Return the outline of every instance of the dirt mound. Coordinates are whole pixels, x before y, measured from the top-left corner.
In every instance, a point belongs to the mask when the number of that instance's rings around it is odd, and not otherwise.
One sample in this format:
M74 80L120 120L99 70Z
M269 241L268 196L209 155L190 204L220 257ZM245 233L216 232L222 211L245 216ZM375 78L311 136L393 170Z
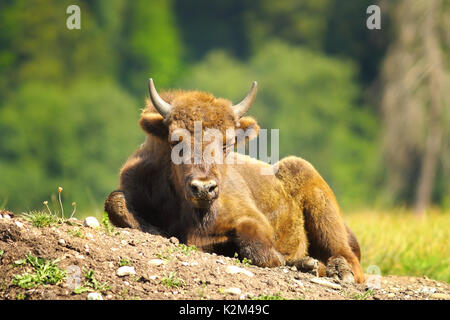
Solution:
M51 222L49 226L36 227L31 222L2 210L0 216L0 299L92 299L101 298L106 300L125 299L403 299L450 299L450 285L425 278L399 277L384 277L371 279L378 282L379 288L370 288L365 284L349 284L326 278L317 278L313 275L299 272L289 267L271 268L260 268L236 259L200 252L195 248L179 244L176 238L170 239L130 229L113 228L105 222L97 228L85 227L81 221L76 220Z

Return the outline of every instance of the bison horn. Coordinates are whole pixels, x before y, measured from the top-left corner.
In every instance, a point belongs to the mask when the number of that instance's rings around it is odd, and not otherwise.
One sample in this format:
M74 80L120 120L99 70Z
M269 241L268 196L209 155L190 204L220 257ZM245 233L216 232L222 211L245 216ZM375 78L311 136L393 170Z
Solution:
M171 104L170 104L166 102L161 98L157 92L152 78L149 79L149 85L148 83L149 89L150 98L151 100L153 105L161 115L165 118L170 114L172 108Z
M257 83L258 82L254 81L250 90L250 91L244 99L239 103L235 105L233 105L234 112L237 118L241 118L249 109L254 102L257 92Z

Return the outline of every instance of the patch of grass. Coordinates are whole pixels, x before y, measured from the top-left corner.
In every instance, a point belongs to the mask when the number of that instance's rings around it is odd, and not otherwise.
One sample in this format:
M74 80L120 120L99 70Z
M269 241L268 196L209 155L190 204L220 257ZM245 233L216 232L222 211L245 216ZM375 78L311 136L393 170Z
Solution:
M360 293L351 295L351 298L357 300L366 300L371 296L373 295L373 290L370 289L363 293Z
M238 253L235 253L234 256L234 260L233 258L234 263L238 265L249 266L253 263L252 262L250 259L248 259L244 257L241 261L238 257Z
M119 265L120 267L125 266L131 266L131 262L128 260L123 258L119 261Z
M16 296L16 300L25 300L26 298L26 294L22 293L18 293Z
M195 245L189 246L188 246L184 244L178 244L177 247L178 250L184 254L188 256L193 252L197 252L198 250L198 249Z
M181 279L176 277L177 273L175 272L170 272L169 275L165 274L165 277L161 279L161 284L165 285L167 287L171 288L183 286L185 285L185 281Z
M2 256L3 256L4 252L4 250L0 250L0 261Z
M112 235L119 235L120 233L120 232L115 230L115 228L111 223L109 219L108 214L105 212L104 211L102 218L101 223L103 226L106 233L111 236Z
M169 263L171 258L170 253L166 253L166 254L159 252L160 253L156 253L155 256L159 259L163 260L165 264Z
M58 260L51 261L43 259L39 257L35 257L30 253L28 253L25 259L21 260L15 261L15 266L26 265L32 268L32 273L25 273L21 275L15 275L12 280L12 284L20 287L25 289L34 288L40 285L53 284L57 284L63 281L66 276L66 272L57 266Z
M450 212L441 212L433 211L427 212L423 219L416 217L412 212L397 210L382 212L367 211L351 213L344 215L344 219L355 234L361 247L362 263L363 271L367 273L371 270L379 269L382 275L394 275L425 276L437 280L450 282L450 247L447 242L450 237Z
M280 294L282 293L278 292L274 295L272 295L260 294L259 296L255 297L250 296L248 297L252 300L287 300Z
M68 233L73 236L76 237L84 239L85 238L85 234L84 231L79 228L75 227L74 229L68 229L67 232Z
M40 228L48 227L60 224L63 220L61 218L50 212L40 211L30 211L32 212L24 213L22 214L23 218L28 221L32 223L33 226Z
M78 287L73 290L73 293L78 294L79 294L90 291L99 291L103 293L109 290L111 288L110 287L107 282L100 284L96 278L95 277L94 270L90 269L85 271L85 278L86 280L82 286Z

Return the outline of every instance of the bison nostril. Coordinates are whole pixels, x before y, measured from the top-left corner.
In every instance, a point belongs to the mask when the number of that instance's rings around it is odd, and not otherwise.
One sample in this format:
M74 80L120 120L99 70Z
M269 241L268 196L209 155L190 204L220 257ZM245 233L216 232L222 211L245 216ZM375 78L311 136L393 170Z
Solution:
M216 190L217 186L218 185L211 185L210 187L209 185L208 192L211 193L212 193Z
M199 189L197 185L191 184L191 185L190 187L193 194L194 195L200 194L199 193Z

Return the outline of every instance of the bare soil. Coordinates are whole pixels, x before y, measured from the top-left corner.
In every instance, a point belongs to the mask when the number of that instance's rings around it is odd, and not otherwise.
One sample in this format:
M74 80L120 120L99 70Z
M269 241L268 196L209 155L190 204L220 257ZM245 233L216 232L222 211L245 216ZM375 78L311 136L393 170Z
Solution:
M241 262L236 259L192 250L179 244L177 240L129 229L116 228L110 233L102 226L96 228L84 227L82 221L76 220L49 227L38 228L22 218L10 212L0 211L0 299L87 299L89 293L98 292L104 300L131 299L250 299L254 298L313 299L354 299L377 300L450 299L450 284L429 279L403 276L386 276L371 279L379 283L379 288L371 288L366 284L350 284L327 278L322 278L318 281L314 275L303 273L289 267L271 268L261 268ZM28 254L50 260L58 259L57 265L68 273L64 280L54 285L48 284L26 289L13 284L14 276L32 272L30 265L15 263L26 258ZM84 273L88 270L93 270L95 279L103 288L96 290L86 285L90 291L75 293L73 289L76 278L82 286L87 280ZM134 267L135 274L120 276L116 273L122 264ZM325 283L316 283L323 279ZM234 270L239 273L229 273Z

